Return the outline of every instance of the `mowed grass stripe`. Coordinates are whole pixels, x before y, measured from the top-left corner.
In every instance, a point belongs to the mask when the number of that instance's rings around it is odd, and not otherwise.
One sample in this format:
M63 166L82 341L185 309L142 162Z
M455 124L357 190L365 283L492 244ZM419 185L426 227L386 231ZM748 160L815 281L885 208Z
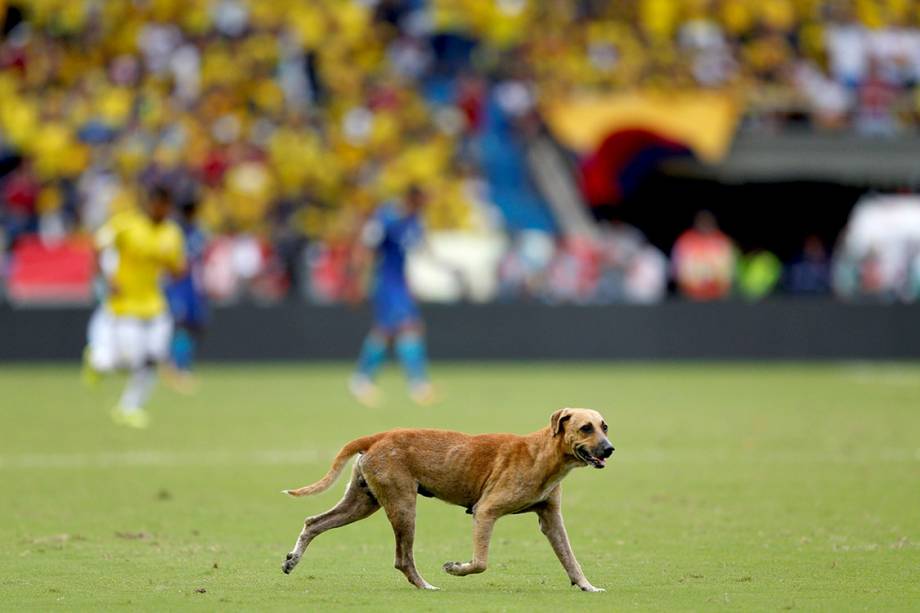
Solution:
M0 454L0 470L58 469L69 470L118 467L186 467L251 465L258 466L290 465L298 463L314 463L332 459L340 448L331 448L323 450L269 450L238 452L233 451L175 452L154 450L127 452L79 453L40 453ZM718 464L728 460L761 464L788 464L821 463L865 465L881 463L905 463L920 462L920 448L909 448L860 450L850 453L770 451L749 452L737 456L722 452L681 453L665 449L620 450L614 457L618 463L686 464Z

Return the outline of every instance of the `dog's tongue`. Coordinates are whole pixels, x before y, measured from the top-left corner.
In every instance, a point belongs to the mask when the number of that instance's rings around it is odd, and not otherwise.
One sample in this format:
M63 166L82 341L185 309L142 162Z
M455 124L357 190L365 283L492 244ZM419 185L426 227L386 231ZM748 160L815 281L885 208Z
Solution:
M596 457L594 459L597 467L601 468L605 467L606 463L606 459Z

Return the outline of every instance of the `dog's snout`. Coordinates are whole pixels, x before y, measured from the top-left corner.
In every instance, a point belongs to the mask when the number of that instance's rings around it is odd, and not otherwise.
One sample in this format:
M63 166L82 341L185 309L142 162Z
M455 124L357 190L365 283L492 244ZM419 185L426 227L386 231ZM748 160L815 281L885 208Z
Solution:
M601 450L601 454L604 459L609 458L613 453L616 449L610 443L606 443Z

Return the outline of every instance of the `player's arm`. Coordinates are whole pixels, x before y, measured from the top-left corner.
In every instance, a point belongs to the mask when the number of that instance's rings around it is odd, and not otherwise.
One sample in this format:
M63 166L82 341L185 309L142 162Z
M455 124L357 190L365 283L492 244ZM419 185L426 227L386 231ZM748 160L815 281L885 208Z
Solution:
M117 294L117 289L113 280L106 275L102 262L103 252L94 246L93 260L92 291L97 301L103 301L106 295L113 295Z
M349 281L345 298L351 302L357 302L362 298L368 285L368 280L372 270L375 259L375 251L383 241L386 232L385 221L379 214L375 214L364 222L349 252L348 267L347 273Z
M180 277L184 275L187 268L187 264L185 254L185 241L180 229L176 228L163 248L160 257L160 261L168 273L174 277Z
M107 269L104 263L105 256L117 250L125 231L126 223L124 216L116 215L110 219L98 229L93 236L94 260L94 275L98 281L105 284L105 290L99 293L107 293L111 296L117 295L120 290L114 278L113 271Z

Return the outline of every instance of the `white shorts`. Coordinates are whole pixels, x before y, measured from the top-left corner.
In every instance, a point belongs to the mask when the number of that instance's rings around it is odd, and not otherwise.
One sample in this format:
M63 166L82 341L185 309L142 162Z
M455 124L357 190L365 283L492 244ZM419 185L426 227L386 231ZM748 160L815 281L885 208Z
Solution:
M169 315L165 314L149 319L113 315L105 307L101 306L94 311L89 323L88 330L89 359L93 368L102 371L111 371L119 368L136 369L148 363L165 361L168 355L173 328L173 322Z

